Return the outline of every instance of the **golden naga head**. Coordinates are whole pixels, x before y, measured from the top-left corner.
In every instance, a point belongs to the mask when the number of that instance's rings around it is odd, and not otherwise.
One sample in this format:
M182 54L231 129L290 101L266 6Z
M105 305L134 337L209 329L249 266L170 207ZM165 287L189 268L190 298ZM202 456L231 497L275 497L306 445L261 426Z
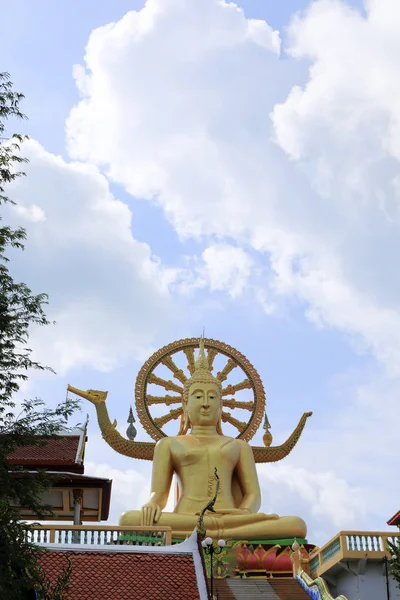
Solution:
M91 402L95 405L99 405L105 403L108 393L103 391L90 389L85 391L81 390L70 385L67 386L67 391L71 392Z
M216 425L218 433L222 434L221 422L222 402L222 385L220 380L212 375L207 357L204 348L204 340L201 336L199 353L195 362L195 369L191 377L185 381L182 401L184 414L181 423L180 430L178 435L185 435L192 425L188 412L188 405L190 393L193 388L199 388L203 390L211 385L217 394L219 406L218 415Z

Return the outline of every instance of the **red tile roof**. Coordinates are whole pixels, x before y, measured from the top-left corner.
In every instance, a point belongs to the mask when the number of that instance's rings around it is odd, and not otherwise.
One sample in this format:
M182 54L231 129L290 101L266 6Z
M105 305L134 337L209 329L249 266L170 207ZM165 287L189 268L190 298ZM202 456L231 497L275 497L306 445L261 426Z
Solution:
M191 554L172 554L128 552L56 551L46 552L41 559L41 563L48 578L54 583L63 570L68 566L68 556L72 563L72 569L69 589L65 596L65 600L121 600L125 599L150 600L200 600L193 557Z
M69 435L65 437L55 437L46 441L44 445L36 446L22 446L17 448L14 452L9 455L7 460L10 465L16 465L28 468L43 468L47 470L63 470L76 473L84 473L83 462L78 455L78 452L81 436L77 435L75 436Z
M388 520L387 524L390 525L400 526L400 510Z

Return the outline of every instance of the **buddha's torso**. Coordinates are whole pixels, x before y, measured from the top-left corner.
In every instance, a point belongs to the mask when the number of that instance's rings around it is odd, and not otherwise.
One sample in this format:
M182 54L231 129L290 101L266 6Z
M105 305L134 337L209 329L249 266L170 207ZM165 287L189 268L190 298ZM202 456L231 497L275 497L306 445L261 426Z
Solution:
M174 469L180 481L182 494L174 512L194 514L201 511L208 500L212 498L215 492L215 480L214 469L217 468L220 479L220 488L215 508L220 509L234 508L235 506L232 494L232 476L240 456L240 448L238 442L233 438L218 435L203 437L190 435L171 437L171 452Z

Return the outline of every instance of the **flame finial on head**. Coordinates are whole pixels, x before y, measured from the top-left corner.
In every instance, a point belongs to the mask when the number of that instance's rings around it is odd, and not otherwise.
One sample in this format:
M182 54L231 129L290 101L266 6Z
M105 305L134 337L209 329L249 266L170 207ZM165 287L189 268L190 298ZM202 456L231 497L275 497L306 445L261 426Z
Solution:
M209 363L204 346L204 338L200 336L199 343L199 352L195 362L195 369L191 377L185 381L183 399L184 403L186 403L188 399L188 392L191 385L195 383L215 383L221 391L222 385L220 380L212 375Z
M207 356L206 356L204 348L204 338L205 337L201 336L199 341L200 343L199 353L195 362L195 371L193 375L198 371L209 371L210 373L210 368Z

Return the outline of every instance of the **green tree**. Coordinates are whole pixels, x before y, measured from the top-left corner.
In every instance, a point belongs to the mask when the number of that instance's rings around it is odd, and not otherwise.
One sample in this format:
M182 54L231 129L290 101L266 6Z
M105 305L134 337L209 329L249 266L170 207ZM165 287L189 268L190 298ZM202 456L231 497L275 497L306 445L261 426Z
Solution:
M392 576L396 582L398 588L400 589L400 538L396 538L398 539L394 542L388 541L388 548L390 553L392 557L389 566L389 571Z
M39 548L30 542L29 527L19 522L18 506L28 507L39 520L51 515L51 508L41 501L41 493L51 486L54 477L45 472L32 473L22 469L11 471L6 457L18 447L44 444L46 440L65 429L67 420L77 408L76 402L68 399L54 408L48 408L41 399L24 400L16 406L15 394L19 391L21 383L27 380L32 369L45 370L50 369L33 360L31 350L28 346L29 335L33 326L45 326L49 324L44 309L48 300L45 294L34 295L26 284L16 282L9 269L10 259L6 254L10 250L23 251L26 232L22 227L14 229L4 223L0 214L0 597L9 600L19 600L30 597L29 592L34 584L40 598L46 600L62 598L62 591L67 585L67 570L52 589L38 563ZM24 176L21 167L26 160L20 154L20 147L26 137L15 133L6 139L6 124L13 120L26 118L19 108L23 95L14 91L8 73L0 73L0 207L15 203L7 194L7 186L18 178Z

